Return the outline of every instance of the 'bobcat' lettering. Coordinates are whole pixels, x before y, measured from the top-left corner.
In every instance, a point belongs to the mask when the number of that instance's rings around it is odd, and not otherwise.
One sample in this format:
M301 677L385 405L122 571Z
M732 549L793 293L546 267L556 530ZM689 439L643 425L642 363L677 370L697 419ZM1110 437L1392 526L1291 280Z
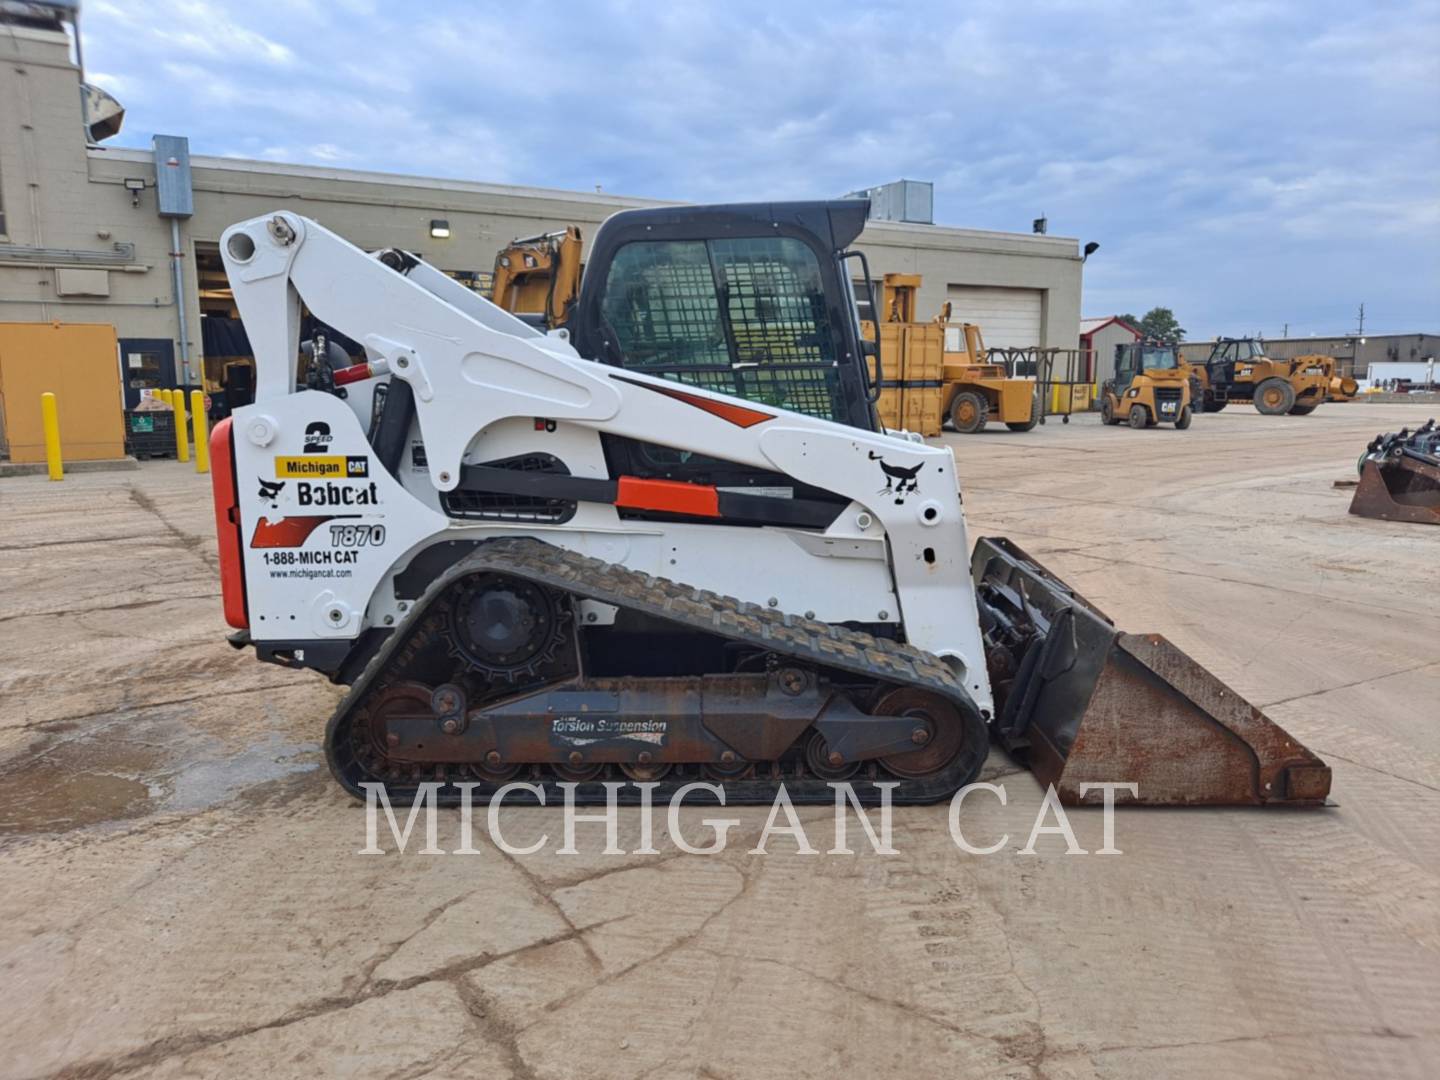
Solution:
M368 506L379 505L377 482L353 486L346 484L323 482L317 483L298 481L296 489L297 502L301 506Z

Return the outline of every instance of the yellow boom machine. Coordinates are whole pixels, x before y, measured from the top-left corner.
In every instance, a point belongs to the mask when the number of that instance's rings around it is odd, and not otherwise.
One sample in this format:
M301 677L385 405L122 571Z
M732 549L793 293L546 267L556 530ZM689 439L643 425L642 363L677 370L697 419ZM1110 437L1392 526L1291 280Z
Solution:
M578 292L583 266L582 259L583 241L580 228L573 226L532 237L516 239L496 255L491 296L497 306L535 325L551 330L564 325Z
M1333 360L1330 367L1315 362L1326 358L1310 356L1287 360L1267 357L1262 342L1252 338L1221 338L1214 343L1206 361L1199 365L1185 365L1193 386L1197 387L1202 412L1219 412L1231 403L1253 403L1257 411L1266 415L1308 415L1333 393L1344 395L1347 389L1345 381L1335 378Z

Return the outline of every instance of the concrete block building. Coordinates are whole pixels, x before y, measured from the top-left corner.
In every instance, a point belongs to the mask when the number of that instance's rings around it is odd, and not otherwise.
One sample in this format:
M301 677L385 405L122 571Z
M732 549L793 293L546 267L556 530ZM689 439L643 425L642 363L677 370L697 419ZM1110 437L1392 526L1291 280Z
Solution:
M579 224L588 241L602 221L617 210L659 204L654 199L194 155L182 133L136 147L112 146L119 115L92 116L103 93L84 89L68 20L73 4L25 4L25 18L0 13L0 322L110 323L117 331L123 371L132 383L158 378L161 385L200 385L208 350L219 348L204 322L234 315L217 248L223 229L237 221L284 207L316 219L363 248L402 246L483 291L498 249L515 238ZM876 277L890 271L923 274L920 308L929 317L951 300L955 319L980 323L990 345L1071 347L1079 332L1081 257L1075 240L872 219L859 242ZM180 213L160 199L183 159L188 161L190 203Z

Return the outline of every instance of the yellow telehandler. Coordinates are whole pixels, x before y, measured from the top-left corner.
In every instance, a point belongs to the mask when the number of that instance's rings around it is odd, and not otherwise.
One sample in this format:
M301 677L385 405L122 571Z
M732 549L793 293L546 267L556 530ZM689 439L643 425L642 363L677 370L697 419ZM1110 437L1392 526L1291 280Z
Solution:
M1221 338L1216 340L1206 361L1199 365L1185 364L1187 375L1199 389L1201 411L1218 412L1231 403L1253 403L1257 411L1266 415L1307 415L1325 401L1332 388L1333 367L1327 371L1323 365L1312 363L1319 357L1304 357L1288 360L1271 358L1265 355L1263 343L1254 338Z

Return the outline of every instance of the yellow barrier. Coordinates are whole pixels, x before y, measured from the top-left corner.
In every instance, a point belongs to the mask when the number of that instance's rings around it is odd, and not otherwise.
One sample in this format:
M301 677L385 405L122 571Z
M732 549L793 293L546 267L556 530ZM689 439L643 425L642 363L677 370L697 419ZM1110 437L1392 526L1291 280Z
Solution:
M191 419L195 452L195 467L197 473L209 473L208 440L208 425L205 410L205 394L199 388L191 391L190 399L191 409Z
M172 404L177 451L177 460L182 463L190 461L187 425L183 392L179 390L172 392Z
M165 388L161 388L156 391L156 397L157 395L167 408L173 408L172 397L171 391Z
M42 421L49 477L53 481L60 481L64 478L60 441L57 403L55 395L51 392L44 392L41 396Z

